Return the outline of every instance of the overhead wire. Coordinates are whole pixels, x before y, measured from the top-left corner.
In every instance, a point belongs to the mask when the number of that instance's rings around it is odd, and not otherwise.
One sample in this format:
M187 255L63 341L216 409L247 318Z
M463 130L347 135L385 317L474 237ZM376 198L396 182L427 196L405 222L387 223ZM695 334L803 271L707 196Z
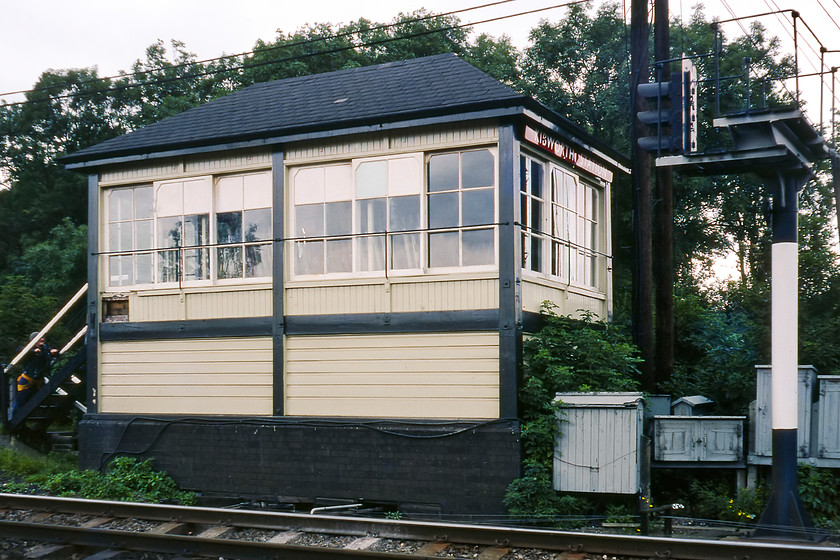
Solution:
M54 100L78 97L104 92L119 91L149 85L156 85L217 74L221 74L316 56L375 46L417 37L494 22L589 2L589 0L568 0L562 3L482 20L430 29L415 33L385 38L367 42L355 42L349 45L319 52L302 54L271 60L247 64L243 63L232 67L192 73L188 75L147 81L100 89L92 91L49 96L44 100ZM264 50L278 50L313 43L324 42L345 36L356 34L359 32L350 32L343 34L336 34L278 46ZM167 69L205 64L253 54L261 54L264 49L246 53L213 58L206 61L192 61L180 65L167 67ZM16 106L28 104L30 100L3 104L7 106ZM47 89L54 89L55 85L47 88L17 92L15 93L33 93ZM447 14L437 14L415 20L420 21L436 18ZM90 83L108 82L111 78L102 78L85 82ZM388 25L388 27L403 25L408 22L403 21ZM132 75L147 75L150 71L141 71ZM496 4L487 4L479 7L485 7ZM130 75L117 76L123 78Z
M291 47L302 46L325 40L326 38L320 37L318 38L301 40L280 45L268 46L262 48L244 52L171 65L167 69L178 69L197 64L207 64L213 62L219 62L233 58L255 55ZM518 0L496 0L498 1L442 13L436 13L422 17L397 21L387 24L378 25L362 31L367 32L385 30L395 27L463 13L512 2ZM148 73L148 70L140 70L135 72L125 73L89 80L67 85L76 85L126 78ZM0 96L5 96L22 94L53 89L54 86L0 93ZM354 30L333 34L327 38L336 39L358 34L361 30Z
M43 100L57 100L84 96L198 78L209 75L221 74L297 60L314 56L327 55L354 49L379 46L383 44L456 29L470 27L487 23L565 7L586 2L586 0L573 0L549 6L477 21L436 28L416 33L391 37L365 42L354 42L348 45L322 51L284 57L258 62L242 63L227 68L213 69L160 79L149 80L88 91L49 96ZM241 53L188 62L167 66L166 70L198 66L315 43L328 41L358 34L360 29L283 44L271 46ZM508 3L516 0L499 0L471 7L372 27L362 31L370 32L476 10ZM79 86L94 83L107 83L115 79L122 79L149 74L154 69L150 69L90 80L65 85ZM761 14L738 17L727 0L721 0L721 4L730 14L748 40L758 47L741 20L769 14ZM5 93L0 96L27 93L34 93L63 86L52 86L48 88L39 88ZM5 106L24 105L33 101L27 100L13 103L4 103ZM778 10L770 13L783 22L779 14L789 10ZM820 40L803 19L806 26L820 45ZM766 5L772 8L771 3L778 8L774 0L764 0ZM790 91L782 81L782 86L788 94L792 96ZM783 29L791 36L790 30L783 24ZM625 25L627 9L625 1L624 9ZM835 5L840 6L839 0L834 0ZM830 19L837 27L837 21ZM805 43L814 51L810 43ZM818 72L823 72L822 68L818 68ZM756 73L756 77L764 79ZM820 6L827 12L825 6Z

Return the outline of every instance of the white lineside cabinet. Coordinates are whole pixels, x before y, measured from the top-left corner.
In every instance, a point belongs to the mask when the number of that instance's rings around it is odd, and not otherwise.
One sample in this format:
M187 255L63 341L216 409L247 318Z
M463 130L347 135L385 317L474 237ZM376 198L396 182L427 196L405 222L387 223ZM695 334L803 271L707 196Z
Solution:
M557 393L556 398L559 402L559 423L553 465L553 486L555 490L569 492L636 494L640 491L641 475L641 441L644 415L643 394L638 392L593 392L589 393Z
M818 376L819 390L819 405L818 409L816 450L818 457L829 459L840 459L840 375Z
M731 463L743 461L744 442L743 438L745 417L739 416L654 416L654 460L658 462L696 462Z
M752 451L754 455L765 457L772 457L772 414L771 391L771 365L757 365L756 369L757 375L756 387L755 432L753 440ZM797 457L810 457L810 449L812 413L812 405L816 399L817 381L817 372L813 365L800 365L798 369L798 398Z

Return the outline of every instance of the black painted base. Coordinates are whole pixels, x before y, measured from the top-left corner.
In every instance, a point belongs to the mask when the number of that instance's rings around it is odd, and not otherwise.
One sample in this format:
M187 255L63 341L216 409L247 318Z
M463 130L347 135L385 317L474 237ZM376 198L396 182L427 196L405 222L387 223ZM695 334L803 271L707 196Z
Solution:
M79 459L81 468L102 469L117 455L154 459L155 468L169 472L180 486L207 494L283 503L315 504L319 499L358 500L390 504L404 512L416 511L451 514L504 514L502 500L508 484L520 475L519 425L517 421L409 421L369 419L207 417L191 418L174 416L140 417L125 415L90 414L79 423Z
M766 507L759 520L759 526L753 533L753 537L813 541L821 540L822 536L814 528L809 515L802 504L798 490L797 465L797 429L772 429L772 481L771 494Z

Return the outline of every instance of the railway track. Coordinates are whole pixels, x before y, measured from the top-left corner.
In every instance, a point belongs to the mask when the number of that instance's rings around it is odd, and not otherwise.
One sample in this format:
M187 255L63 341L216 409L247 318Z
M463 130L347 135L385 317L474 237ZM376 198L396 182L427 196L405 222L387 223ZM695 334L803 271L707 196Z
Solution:
M0 538L48 543L39 549L52 558L116 558L119 551L139 551L180 556L253 559L275 558L316 560L363 559L399 560L446 557L479 560L510 560L547 558L584 560L590 558L655 558L715 560L750 559L788 560L802 558L818 560L840 558L840 547L779 542L725 541L610 535L447 523L436 523L337 516L115 502L9 494L0 494Z

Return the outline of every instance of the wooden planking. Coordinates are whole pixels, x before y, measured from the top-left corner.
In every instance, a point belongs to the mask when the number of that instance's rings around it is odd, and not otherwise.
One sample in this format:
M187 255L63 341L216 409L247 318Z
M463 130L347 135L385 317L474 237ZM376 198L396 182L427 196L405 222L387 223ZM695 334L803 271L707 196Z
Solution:
M185 173L196 174L203 174L216 173L224 171L231 171L248 170L258 168L270 168L272 163L272 155L270 150L240 150L236 151L228 151L209 156L203 155L186 158L184 164Z
M110 392L103 390L103 394L115 397L135 397L156 398L177 395L181 398L216 398L220 396L219 386L197 383L190 379L191 375L181 375L181 384L170 384L149 386L145 385L127 385L123 386L103 385L103 389L110 388ZM228 393L232 398L255 397L265 397L265 392L262 386L250 385L241 386L237 385L235 390Z
M152 399L145 396L141 397L125 397L100 395L100 411L114 413L147 414L180 414L217 415L221 414L259 416L267 416L271 414L272 406L272 397L248 398L243 398L231 395L193 399L187 401L181 396L162 396Z
M308 349L319 351L323 350L351 348L356 348L360 346L381 346L385 336L390 344L406 349L417 348L423 351L432 344L438 344L438 347L447 347L459 349L474 346L485 346L489 348L496 348L498 344L497 335L481 332L467 333L421 333L378 335L305 336L293 336L287 338L286 346L287 350Z
M392 304L394 312L443 311L455 310L492 309L498 308L498 297L499 291L497 278L490 279L459 280L405 283L393 283L391 287L392 291Z
M353 398L313 399L295 399L288 402L286 413L291 416L364 416L387 418L463 418L480 419L499 418L499 403L491 403L486 400L478 400L470 401L458 398L448 400L405 397L401 399L357 399Z
M314 315L356 313L416 312L431 311L450 311L498 308L498 279L493 278L438 281L396 282L387 283L383 280L372 283L346 283L341 286L341 279L328 286L294 286L286 288L285 310L288 315Z
M108 353L141 353L151 351L180 353L189 352L203 353L210 348L228 348L228 350L244 350L263 351L271 342L270 338L264 337L236 337L221 339L206 339L208 345L197 344L197 340L184 339L140 341L120 342L106 342L109 346ZM226 345L225 341L231 341L230 345Z
M205 373L225 373L225 375L208 375L202 382L207 385L262 385L266 382L264 376L253 374L256 372L236 373L231 373L212 371L205 371ZM122 373L115 366L113 372L121 374L109 376L109 385L125 385L127 386L148 384L149 374L136 372ZM165 385L183 383L183 374L177 373L171 373L171 368L165 370L161 367L159 371L154 371L156 381Z
M425 333L421 334L340 335L326 336L288 336L286 346L285 411L290 415L355 416L434 418L497 418L499 402L498 356L498 335L494 333Z
M815 452L818 457L835 459L840 458L840 412L840 376L834 375L818 376L819 388L819 401L817 416L817 439Z
M461 398L452 396L452 389L448 386L435 386L424 384L402 384L399 379L391 379L389 385L359 384L342 384L340 399L364 399L372 401L376 399L443 399L455 402ZM328 399L337 398L335 386L329 385L306 385L296 384L290 379L290 387L287 394L288 399L302 398L319 399L324 398ZM471 385L471 395L473 399L487 399L492 400L498 396L497 386L489 385Z
M417 371L404 371L396 374L391 371L368 372L364 380L370 384L377 385L386 385L393 382L396 375L402 385L444 385L449 384L479 386L483 384L487 386L495 386L495 375L484 372L445 373L422 371L422 367L410 368ZM334 384L336 379L336 374L319 372L302 371L295 373L310 386L330 386ZM337 375L346 375L347 382L342 384L352 385L356 378L354 372L346 371Z
M168 158L155 163L131 163L108 167L103 171L100 177L100 186L107 186L141 182L193 175L261 169L267 169L271 167L271 151L263 149L257 150L244 150L228 151L223 153L198 155L187 158Z
M522 283L522 294L523 310L537 313L541 311L542 303L549 300L557 306L556 312L560 315L580 316L581 310L593 312L597 317L606 318L608 310L606 300L603 294L589 293L579 290L574 287L569 288L564 284L558 282L554 287L545 283L523 278Z
M187 293L186 298L186 319L197 319L232 318L270 316L272 312L272 289L266 288L247 290L229 290L208 292Z
M561 434L557 442L554 461L554 488L563 491L598 493L635 493L638 489L639 474L638 425L641 412L632 408L601 408L587 407L581 408L563 407L564 416L559 428Z
M328 399L321 398L311 399L298 398L287 401L287 414L293 416L356 416L394 418L433 418L437 419L452 418L487 419L498 418L498 403L486 400L465 400L461 398L441 399L431 399L411 397L379 399L336 398Z
M498 126L489 125L470 127L441 125L423 129L419 132L412 131L406 132L395 131L391 133L390 145L393 150L407 150L411 149L422 150L437 149L445 147L492 143L498 141Z
M387 153L388 139L386 134L380 133L353 137L352 141L342 140L335 140L331 141L322 139L316 141L299 143L287 147L284 160L288 163L299 163L303 161L322 159L343 159L368 155Z
M181 294L142 295L132 292L129 296L129 321L160 321L183 320L186 318L186 311L184 303L184 299Z
M313 315L359 313L377 313L388 312L388 296L384 282L372 284L340 285L305 287L296 287L286 288L285 292L286 296L284 307L286 315ZM335 283L340 284L340 280Z
M369 375L380 374L395 375L400 374L403 380L402 373L422 373L432 378L433 374L428 372L447 371L447 373L438 375L451 376L455 374L449 370L454 369L459 372L469 374L486 372L498 366L497 360L492 358L480 359L465 357L459 359L445 358L433 359L435 358L411 357L381 359L377 357L377 361L366 361L370 351L357 353L355 359L343 356L339 359L330 359L331 369L335 371L334 375L362 373ZM295 372L309 375L323 373L323 360L316 357L307 358L297 355L296 359ZM441 382L448 382L444 378Z
M100 176L100 186L106 186L112 184L124 184L132 182L148 182L163 177L168 177L177 175L183 172L183 167L181 159L165 159L152 164L144 162L145 163L122 164L118 166L108 167L103 170Z
M357 136L353 140L317 141L297 143L288 147L284 157L288 164L297 164L310 161L330 159L345 159L410 151L426 151L430 149L440 149L453 147L495 143L498 139L498 126L486 125L480 127L457 125L439 125L406 131L397 130L386 133L379 133Z
M202 290L193 292L156 294L152 293L130 293L129 310L130 320L135 322L235 318L271 316L272 310L272 289L267 286L261 286L251 289L243 289L227 287L218 287L212 290Z
M268 415L272 414L273 379L272 340L269 336L214 339L185 339L158 341L101 342L99 394L101 412L110 413L233 414Z

